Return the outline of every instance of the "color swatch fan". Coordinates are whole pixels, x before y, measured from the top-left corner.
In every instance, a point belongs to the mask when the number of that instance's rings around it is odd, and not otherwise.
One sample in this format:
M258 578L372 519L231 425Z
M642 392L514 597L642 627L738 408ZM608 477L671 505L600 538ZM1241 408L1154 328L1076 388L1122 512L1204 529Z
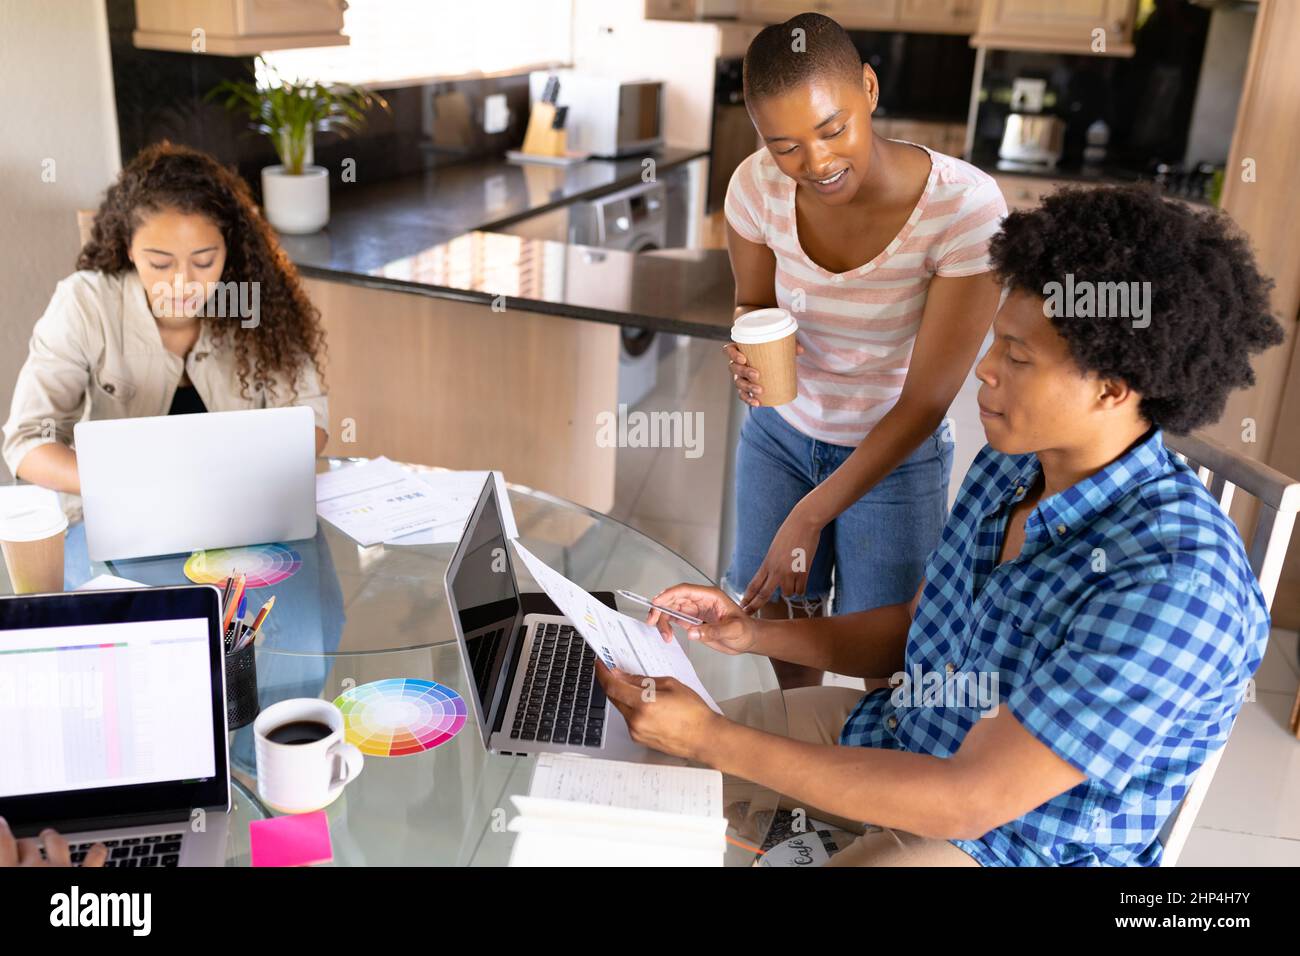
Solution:
M302 562L298 552L283 544L276 543L245 547L194 552L185 563L184 574L193 583L222 585L229 578L242 574L247 575L246 588L250 589L274 586L295 574L300 569Z
M451 688L429 680L395 678L377 681L347 690L333 701L344 715L346 739L369 756L399 756L416 753L437 747L454 737L465 724L467 711L463 698Z

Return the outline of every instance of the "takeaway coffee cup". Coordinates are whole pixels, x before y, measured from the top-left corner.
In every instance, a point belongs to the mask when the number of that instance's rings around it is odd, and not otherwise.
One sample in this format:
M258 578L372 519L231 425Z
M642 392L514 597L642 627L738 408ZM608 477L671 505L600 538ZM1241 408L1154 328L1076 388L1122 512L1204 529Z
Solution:
M332 803L348 783L360 774L364 758L357 747L345 741L343 715L332 702L314 698L296 698L281 701L263 709L253 723L256 759L258 792L265 804L282 813L303 813L320 809Z
M50 505L39 505L19 508L0 514L0 547L13 589L16 594L25 594L63 591L64 582L64 542L68 521L61 509Z
M732 340L744 355L748 364L760 373L758 384L763 391L757 396L760 406L779 406L793 401L797 394L796 343L797 322L786 310L779 308L768 308L748 312L738 317L732 327Z

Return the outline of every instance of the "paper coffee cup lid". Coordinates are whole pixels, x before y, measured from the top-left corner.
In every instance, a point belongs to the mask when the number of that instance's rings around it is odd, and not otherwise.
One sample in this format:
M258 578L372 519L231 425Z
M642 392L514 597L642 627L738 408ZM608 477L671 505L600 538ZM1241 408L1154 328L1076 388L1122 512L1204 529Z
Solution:
M769 308L752 311L737 318L732 327L731 336L733 341L742 344L760 344L780 339L796 331L798 327L797 322L786 310L778 308Z
M37 506L16 509L8 512L0 512L0 539L14 543L38 541L66 530L68 525L67 519L62 510L48 506Z

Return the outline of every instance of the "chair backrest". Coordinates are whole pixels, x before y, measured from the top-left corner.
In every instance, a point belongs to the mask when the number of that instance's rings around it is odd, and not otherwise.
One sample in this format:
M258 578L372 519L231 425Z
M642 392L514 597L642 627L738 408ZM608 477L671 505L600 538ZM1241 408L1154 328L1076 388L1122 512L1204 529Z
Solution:
M1248 553L1249 563L1258 580L1267 604L1271 610L1300 502L1300 483L1269 467L1210 441L1190 436L1166 436L1167 447L1193 468L1227 514L1236 488L1258 500L1258 511ZM1163 827L1159 836L1164 848L1160 866L1176 866L1200 808L1209 790L1226 746L1226 740L1224 745L1210 755L1196 774L1182 802Z

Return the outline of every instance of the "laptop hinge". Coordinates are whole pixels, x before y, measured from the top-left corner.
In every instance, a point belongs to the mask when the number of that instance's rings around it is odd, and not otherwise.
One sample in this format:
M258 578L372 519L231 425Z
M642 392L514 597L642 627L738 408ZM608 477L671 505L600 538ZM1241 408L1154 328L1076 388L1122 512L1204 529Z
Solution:
M55 821L46 821L21 829L31 831L27 833L16 833L17 836L34 835L50 825L62 833L74 833L172 823L182 823L187 825L191 817L192 810L171 810L157 812L74 819L66 819ZM222 808L212 808L224 812Z
M522 621L527 617L521 613L520 621L515 630L516 637L509 651L510 655L503 668L503 676L502 687L491 729L494 733L502 730L514 685L528 626Z

